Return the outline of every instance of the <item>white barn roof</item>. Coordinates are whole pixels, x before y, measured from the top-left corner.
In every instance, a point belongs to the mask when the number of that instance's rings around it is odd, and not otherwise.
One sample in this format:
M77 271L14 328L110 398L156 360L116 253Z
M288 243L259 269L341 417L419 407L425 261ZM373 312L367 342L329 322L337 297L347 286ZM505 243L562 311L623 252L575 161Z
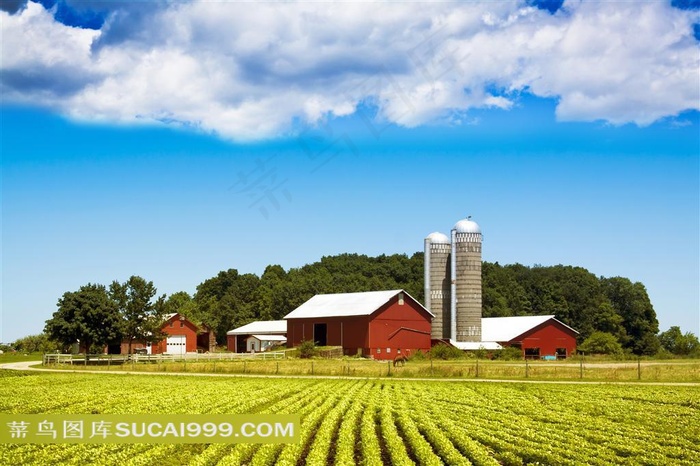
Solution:
M420 303L403 290L388 290L386 291L380 291L316 295L285 316L284 319L297 318L334 317L361 316L370 315L397 295L403 293L414 301L433 317L433 314L422 306Z
M287 340L288 339L284 336L280 335L264 335L254 334L256 335L252 335L248 338L254 338L260 341L282 342L286 342Z
M481 349L488 350L499 350L503 348L499 343L491 341L473 342L458 342L454 340L450 339L450 344L461 350L477 350Z
M506 317L482 318L482 339L486 342L508 342L528 331L550 320L554 320L565 327L577 333L574 329L557 320L554 315L545 315L543 316L522 316Z
M274 321L256 321L234 329L227 332L227 335L237 335L254 334L256 335L287 334L287 322L284 320L278 320Z

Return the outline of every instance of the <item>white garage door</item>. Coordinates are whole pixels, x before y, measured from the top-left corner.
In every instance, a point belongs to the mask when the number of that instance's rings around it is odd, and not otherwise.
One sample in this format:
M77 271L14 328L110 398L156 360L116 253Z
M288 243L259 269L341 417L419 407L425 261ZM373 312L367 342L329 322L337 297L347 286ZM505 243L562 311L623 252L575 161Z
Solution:
M177 355L186 354L186 335L174 335L167 338L167 353Z

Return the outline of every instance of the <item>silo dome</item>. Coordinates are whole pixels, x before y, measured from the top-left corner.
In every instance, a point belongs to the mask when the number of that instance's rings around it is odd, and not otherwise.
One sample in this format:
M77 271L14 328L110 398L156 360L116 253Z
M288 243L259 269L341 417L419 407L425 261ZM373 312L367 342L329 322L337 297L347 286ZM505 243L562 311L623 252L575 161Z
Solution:
M428 240L433 244L450 244L450 240L448 236L439 232L434 232L430 234L425 238Z
M480 228L478 224L468 218L461 220L455 224L454 229L458 233L477 233L481 234Z

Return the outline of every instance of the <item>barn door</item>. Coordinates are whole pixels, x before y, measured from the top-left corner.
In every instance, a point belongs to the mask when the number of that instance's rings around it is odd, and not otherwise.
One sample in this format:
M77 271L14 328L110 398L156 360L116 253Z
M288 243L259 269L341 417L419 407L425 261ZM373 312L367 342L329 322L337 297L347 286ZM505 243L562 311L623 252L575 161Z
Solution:
M186 335L173 335L168 337L167 338L167 353L175 355L181 355L186 353Z
M323 323L314 324L314 341L317 346L327 346L327 324Z

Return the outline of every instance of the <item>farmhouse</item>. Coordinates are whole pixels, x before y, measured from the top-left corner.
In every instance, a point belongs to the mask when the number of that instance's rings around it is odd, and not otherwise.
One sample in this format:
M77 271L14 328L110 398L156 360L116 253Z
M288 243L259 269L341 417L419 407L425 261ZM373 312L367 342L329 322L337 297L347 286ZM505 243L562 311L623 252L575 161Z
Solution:
M271 346L284 344L287 340L287 321L283 320L275 321L256 321L234 329L227 332L227 348L229 351L239 353L255 351L263 351Z
M341 346L345 355L360 354L378 359L392 359L399 353L429 350L431 345L431 322L434 315L402 289L401 290L316 295L283 318L287 321L287 347L299 346L302 341L311 340L320 346Z
M199 351L214 351L216 344L214 332L208 326L204 325L197 326L185 317L176 312L165 316L165 320L160 330L167 335L165 339L157 343L153 344L134 341L131 346L132 353L138 349L145 350L149 354L159 354L164 353L176 355ZM128 353L128 342L121 342L121 353L124 354Z

